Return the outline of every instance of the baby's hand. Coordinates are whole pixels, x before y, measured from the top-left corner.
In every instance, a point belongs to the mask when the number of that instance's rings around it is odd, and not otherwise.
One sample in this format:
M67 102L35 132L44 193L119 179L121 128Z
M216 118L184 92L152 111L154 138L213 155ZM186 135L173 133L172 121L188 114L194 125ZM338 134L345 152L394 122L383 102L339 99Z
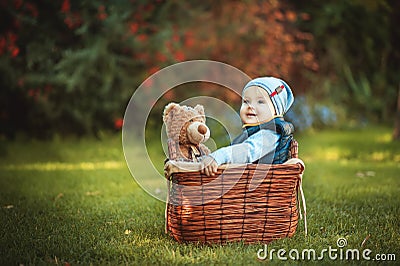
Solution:
M217 171L218 165L214 158L210 156L206 156L203 160L202 163L202 168L201 173L204 174L204 173L208 176L214 176Z

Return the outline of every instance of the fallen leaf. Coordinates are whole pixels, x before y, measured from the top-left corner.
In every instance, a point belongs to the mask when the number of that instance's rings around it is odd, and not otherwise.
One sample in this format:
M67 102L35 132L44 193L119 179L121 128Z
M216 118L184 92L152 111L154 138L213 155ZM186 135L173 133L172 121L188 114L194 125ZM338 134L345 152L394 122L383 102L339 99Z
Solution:
M2 207L5 209L11 209L15 207L12 205L7 205Z
M132 231L128 229L126 229L124 233L125 235L129 235Z
M369 238L370 238L370 234L369 235L368 234L362 242L361 245L362 248L366 243Z

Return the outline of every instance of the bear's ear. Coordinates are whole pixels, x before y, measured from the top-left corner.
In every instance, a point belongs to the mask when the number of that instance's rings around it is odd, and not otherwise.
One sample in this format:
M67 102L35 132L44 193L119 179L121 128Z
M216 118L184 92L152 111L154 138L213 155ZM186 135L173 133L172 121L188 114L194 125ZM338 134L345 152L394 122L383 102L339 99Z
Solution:
M173 102L169 103L169 104L165 106L163 114L163 121L166 122L168 116L172 115L173 113L172 111L178 107L179 107L179 104L177 104Z
M204 108L202 105L197 104L194 108L199 114L203 116L205 115Z

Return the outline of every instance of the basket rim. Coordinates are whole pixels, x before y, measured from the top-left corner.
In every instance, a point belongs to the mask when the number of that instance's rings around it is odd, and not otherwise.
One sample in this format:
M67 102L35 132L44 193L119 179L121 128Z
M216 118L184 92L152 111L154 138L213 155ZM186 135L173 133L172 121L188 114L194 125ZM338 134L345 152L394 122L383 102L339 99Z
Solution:
M305 170L305 164L301 159L297 158L292 158L281 164L254 164L250 163L244 164L224 164L219 166L217 170L224 170L233 168L237 168L246 170L261 169L265 170L278 168L293 165L299 164L301 168L301 172ZM176 173L183 173L198 172L202 170L202 163L169 160L164 163L164 174L167 179L170 179L171 176Z

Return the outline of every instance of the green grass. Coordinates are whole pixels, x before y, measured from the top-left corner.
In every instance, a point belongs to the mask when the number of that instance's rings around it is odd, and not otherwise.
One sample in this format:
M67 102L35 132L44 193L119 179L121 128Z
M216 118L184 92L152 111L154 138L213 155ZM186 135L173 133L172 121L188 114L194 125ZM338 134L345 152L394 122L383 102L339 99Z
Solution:
M141 189L131 176L124 160L120 136L109 136L99 140L88 139L80 140L57 140L50 142L25 141L1 144L0 157L0 265L31 264L124 264L185 264L222 265L282 264L275 251L273 261L261 261L257 259L257 252L264 244L247 245L240 243L207 246L192 244L178 244L164 233L164 203L153 198ZM293 238L276 241L268 246L269 250L314 249L319 253L327 247L337 248L336 241L340 236L348 240L346 248L371 249L373 254L394 254L400 251L400 143L390 142L391 129L382 127L370 128L348 131L324 131L296 136L300 144L300 157L307 163L303 186L306 196L309 234L305 238L303 222L299 224L297 233ZM353 264L372 264L377 261L349 261ZM345 262L338 260L332 262L326 254L324 263ZM153 160L162 164L163 155ZM367 235L369 239L360 247ZM400 261L400 254L396 254L396 259ZM299 263L288 259L287 263Z

